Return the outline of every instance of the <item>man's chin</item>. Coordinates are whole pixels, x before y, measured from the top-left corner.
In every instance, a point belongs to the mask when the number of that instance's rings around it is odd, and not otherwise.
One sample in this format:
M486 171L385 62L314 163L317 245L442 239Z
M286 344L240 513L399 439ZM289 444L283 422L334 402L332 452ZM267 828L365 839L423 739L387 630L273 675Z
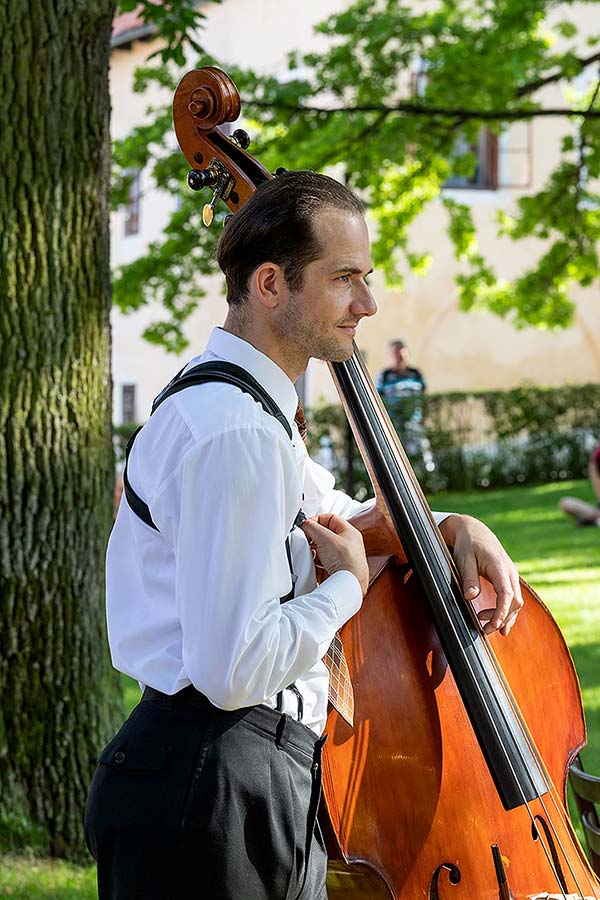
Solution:
M314 354L315 358L328 362L337 362L339 363L348 361L352 357L353 351L353 345L342 347L338 346L325 349L318 353Z

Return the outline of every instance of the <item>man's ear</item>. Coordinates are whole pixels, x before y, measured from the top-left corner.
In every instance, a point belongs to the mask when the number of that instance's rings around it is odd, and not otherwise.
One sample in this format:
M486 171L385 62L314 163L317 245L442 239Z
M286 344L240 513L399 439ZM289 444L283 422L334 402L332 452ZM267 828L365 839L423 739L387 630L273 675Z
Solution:
M251 288L262 305L270 309L274 309L278 307L281 302L285 288L285 280L282 267L274 263L266 262L256 268L251 276Z

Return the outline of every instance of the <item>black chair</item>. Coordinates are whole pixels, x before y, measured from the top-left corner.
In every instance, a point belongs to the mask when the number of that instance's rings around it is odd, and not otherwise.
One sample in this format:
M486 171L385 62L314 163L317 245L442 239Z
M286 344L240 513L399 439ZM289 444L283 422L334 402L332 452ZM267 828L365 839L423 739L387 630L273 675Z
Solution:
M600 877L600 824L596 804L600 806L600 777L592 775L584 771L581 759L577 755L570 769L569 780L573 790L577 807L580 815L590 862L596 874Z

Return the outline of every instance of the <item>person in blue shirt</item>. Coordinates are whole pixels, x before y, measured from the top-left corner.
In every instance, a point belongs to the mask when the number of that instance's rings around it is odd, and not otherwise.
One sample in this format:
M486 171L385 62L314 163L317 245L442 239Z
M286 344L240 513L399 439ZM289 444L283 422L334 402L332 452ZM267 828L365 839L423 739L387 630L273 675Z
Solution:
M414 461L422 462L427 472L433 471L434 465L431 448L424 429L423 416L423 396L427 387L422 373L416 368L409 366L409 351L403 340L395 339L390 342L389 346L391 366L379 373L376 385L406 451L408 456Z

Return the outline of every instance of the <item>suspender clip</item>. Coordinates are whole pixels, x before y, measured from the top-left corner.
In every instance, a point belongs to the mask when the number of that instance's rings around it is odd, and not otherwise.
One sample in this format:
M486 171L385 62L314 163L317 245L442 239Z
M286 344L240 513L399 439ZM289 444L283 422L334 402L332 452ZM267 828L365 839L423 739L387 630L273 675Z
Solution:
M302 509L300 509L297 514L293 523L292 529L296 527L300 527L303 523L308 518Z

